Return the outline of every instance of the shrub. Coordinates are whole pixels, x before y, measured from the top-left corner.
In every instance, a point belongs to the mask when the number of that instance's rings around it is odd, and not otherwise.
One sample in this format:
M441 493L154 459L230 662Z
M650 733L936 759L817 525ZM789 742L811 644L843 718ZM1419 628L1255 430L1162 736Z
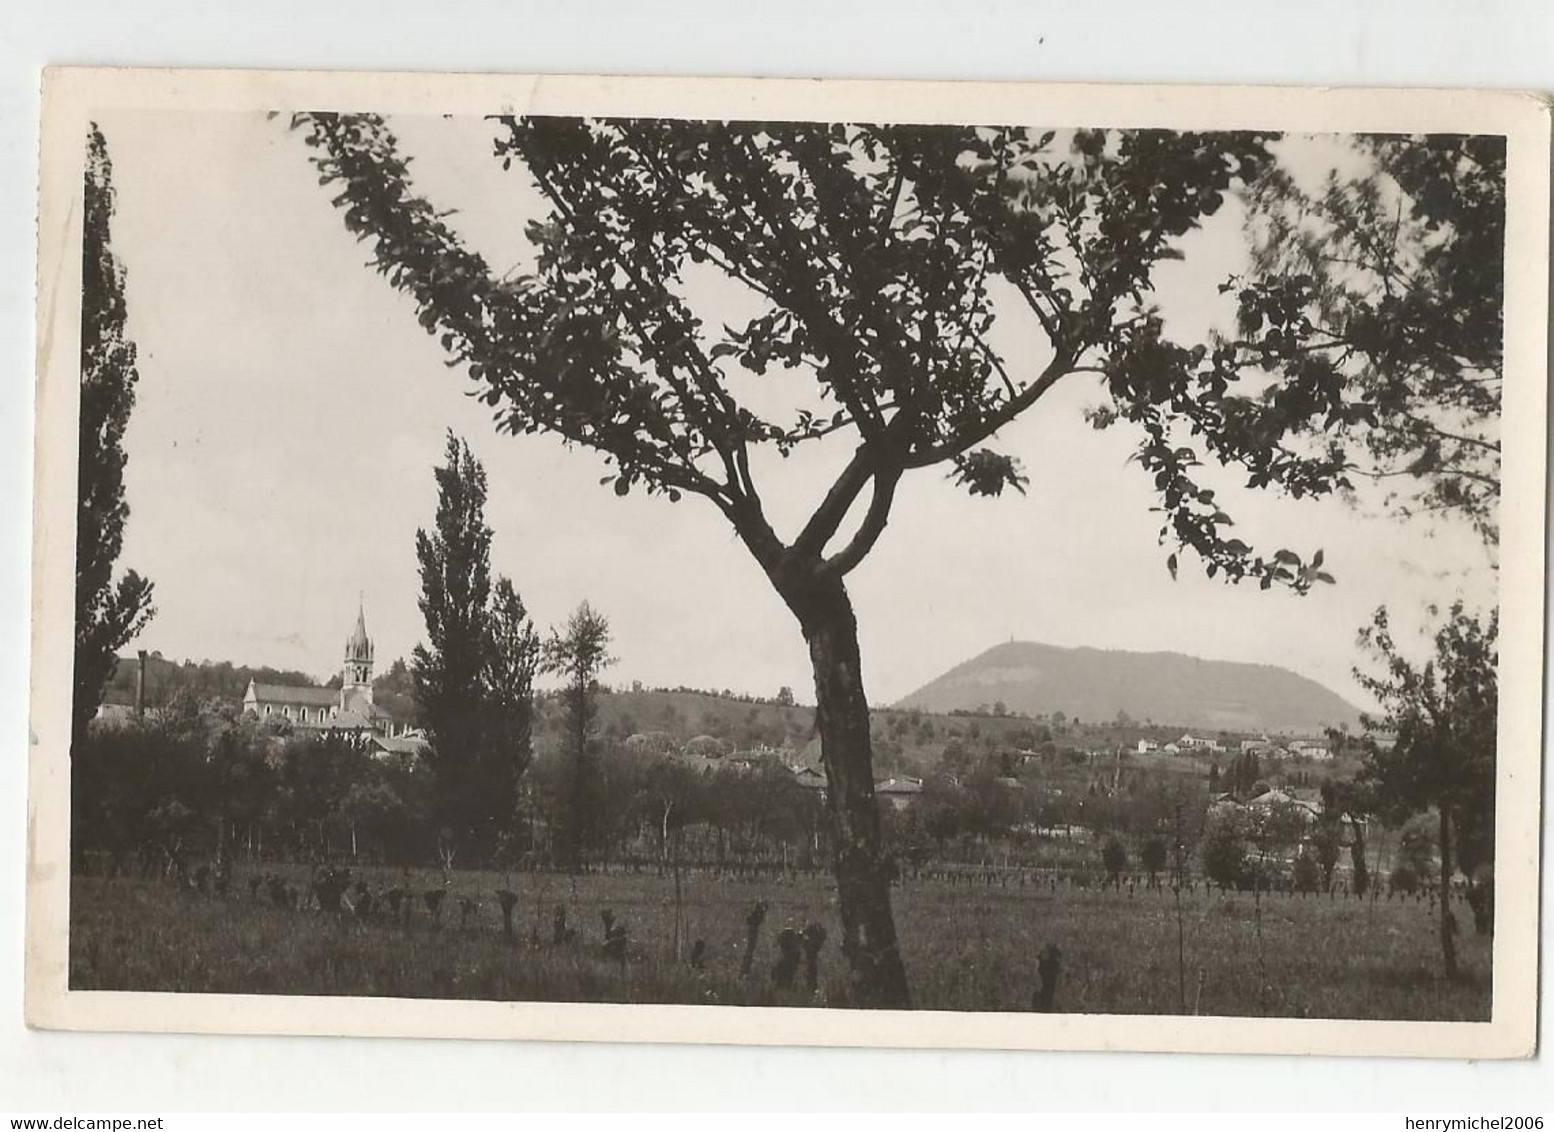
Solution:
M1102 852L1102 862L1107 874L1108 881L1112 883L1120 883L1120 874L1128 865L1128 855L1121 841L1115 836L1110 836L1105 843Z
M1395 867L1390 874L1389 881L1392 891L1407 895L1412 895L1417 891L1420 885L1420 875L1410 864L1402 863Z
M1211 813L1201 855L1204 871L1208 878L1223 889L1243 887L1249 879L1247 838L1240 812L1232 810L1222 810Z
M1157 835L1146 840L1141 849L1141 865L1149 874L1152 885L1158 873L1166 866L1168 854L1165 842Z
M1316 859L1303 851L1295 860L1293 876L1295 888L1302 893L1316 892L1321 886L1322 876L1322 868Z

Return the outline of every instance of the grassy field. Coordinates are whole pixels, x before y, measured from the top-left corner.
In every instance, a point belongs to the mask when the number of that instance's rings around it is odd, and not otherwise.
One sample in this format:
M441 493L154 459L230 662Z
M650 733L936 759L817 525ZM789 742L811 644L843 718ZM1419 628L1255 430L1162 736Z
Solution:
M741 880L689 874L683 886L683 955L697 938L707 941L704 970L673 957L673 881L654 875L459 874L437 924L420 904L407 921L289 910L251 896L242 871L226 899L177 889L167 882L78 876L71 881L70 985L75 989L354 995L412 998L805 1005L846 1005L846 982L833 896L824 878ZM1490 1001L1488 940L1463 936L1464 981L1442 981L1434 918L1428 903L1265 896L1262 903L1262 990L1254 902L1249 894L1183 893L1187 1011L1211 1015L1394 1019L1486 1020ZM1063 956L1056 1006L1067 1013L1180 1013L1176 917L1171 893L1081 890L1013 879L1006 886L910 880L896 892L895 904L917 1007L944 1010L1020 1010L1029 1008L1041 948L1056 943ZM771 977L778 930L820 921L831 936L821 953L819 990L775 989ZM740 975L746 912L758 897L770 905L749 978ZM604 954L600 912L606 908L626 926L630 942L623 962ZM494 891L505 884L520 894L515 941L505 940ZM553 910L564 903L578 939L559 946L551 944ZM461 925L459 895L481 904ZM419 889L440 886L431 873L414 878ZM305 870L294 869L289 879L305 885Z

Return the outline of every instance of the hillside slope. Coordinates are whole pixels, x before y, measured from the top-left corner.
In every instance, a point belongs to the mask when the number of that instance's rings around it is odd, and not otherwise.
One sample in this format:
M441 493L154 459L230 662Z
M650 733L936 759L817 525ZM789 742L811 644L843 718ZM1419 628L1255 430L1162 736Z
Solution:
M1309 733L1342 723L1357 724L1358 708L1317 682L1280 667L1208 660L1171 652L1143 653L1085 648L1066 648L1030 642L1007 642L961 664L901 700L897 706L937 712L972 709L1001 702L1009 710L1043 715L1057 712L1090 721L1112 720L1121 711L1137 720L1168 721L1191 728Z

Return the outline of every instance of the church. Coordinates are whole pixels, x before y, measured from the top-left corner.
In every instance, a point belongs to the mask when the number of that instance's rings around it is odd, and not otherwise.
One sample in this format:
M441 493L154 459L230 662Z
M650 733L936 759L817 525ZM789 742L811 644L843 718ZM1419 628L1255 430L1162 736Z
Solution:
M285 718L302 729L351 733L386 751L412 751L419 745L409 726L396 723L391 713L374 703L372 686L374 647L365 627L364 609L360 605L355 628L346 643L340 690L308 685L267 684L251 680L243 698L243 710L261 718Z

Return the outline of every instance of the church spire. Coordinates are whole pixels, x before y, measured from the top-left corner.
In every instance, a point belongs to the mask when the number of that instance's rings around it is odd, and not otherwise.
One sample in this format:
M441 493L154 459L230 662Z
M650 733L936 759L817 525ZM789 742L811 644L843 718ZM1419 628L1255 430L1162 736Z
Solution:
M345 651L343 681L345 685L370 685L371 680L374 652L373 644L367 633L365 625L364 605L359 595L358 615L354 631L347 642Z

